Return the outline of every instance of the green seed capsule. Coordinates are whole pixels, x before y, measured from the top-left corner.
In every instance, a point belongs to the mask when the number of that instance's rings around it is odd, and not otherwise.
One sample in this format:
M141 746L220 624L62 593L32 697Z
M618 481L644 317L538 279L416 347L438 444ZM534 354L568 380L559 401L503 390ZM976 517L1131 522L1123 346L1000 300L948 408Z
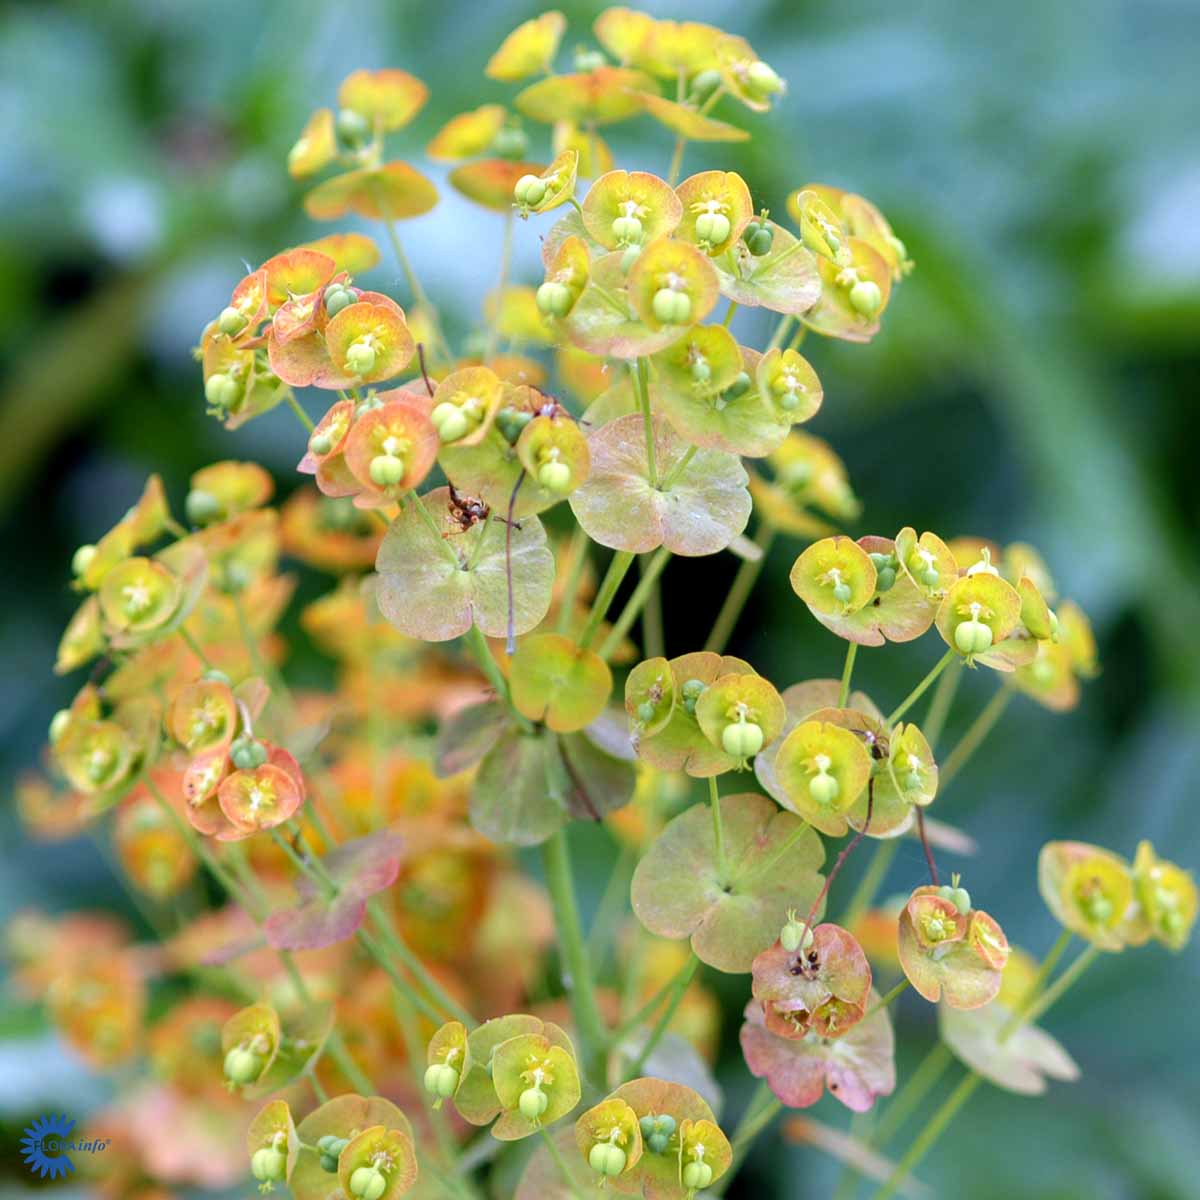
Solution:
M927 587L932 589L938 587L940 581L940 577L937 569L931 566L927 568L920 573L921 582Z
M710 68L700 72L691 80L690 89L690 96L696 100L702 101L708 98L723 82L719 70Z
M346 369L356 376L364 376L373 370L377 360L377 356L373 347L368 343L359 341L351 344L346 353Z
M769 253L773 245L773 230L767 223L759 221L751 221L743 232L743 239L747 247L755 257L763 257Z
M713 1174L712 1168L708 1164L697 1161L693 1161L686 1164L683 1168L681 1177L684 1186L690 1191L701 1190L707 1187L712 1180Z
M566 464L556 460L550 460L540 466L537 473L537 479L540 486L551 492L560 493L567 491L571 487L572 477L571 469Z
M393 455L383 454L372 458L369 465L369 475L373 483L382 488L394 486L400 483L405 473L405 466L401 459Z
M351 1174L349 1182L351 1194L361 1200L381 1200L387 1188L387 1178L377 1166L364 1166L358 1168Z
M611 227L613 236L621 243L631 244L640 242L643 236L644 228L640 219L631 215L623 215L614 219Z
M576 49L573 58L573 64L576 72L585 73L597 70L607 65L607 61L602 53L596 49L581 46Z
M202 490L196 489L189 491L185 499L185 514L190 523L197 526L207 525L220 519L224 514L224 510L219 500L210 493Z
M726 399L732 401L740 398L748 392L752 385L752 380L748 373L743 371L738 374L723 394Z
M764 740L763 731L759 725L752 722L738 721L726 726L722 733L722 745L726 753L738 759L751 758L761 750Z
M719 212L703 212L697 217L695 229L698 240L711 246L719 246L727 240L731 232L731 225L729 219Z
M689 713L694 714L697 701L705 689L705 684L697 679L689 679L682 685L681 694L685 710Z
M549 1098L539 1088L531 1087L523 1091L520 1095L518 1105L520 1113L529 1121L538 1121L548 1108Z
M643 701L637 706L636 713L638 720L644 724L648 723L654 718L655 712L655 707L650 701Z
M913 791L917 791L921 789L923 785L923 781L921 775L916 770L906 773L904 780L904 786L906 790Z
M241 770L252 770L264 764L268 757L266 749L262 743L246 735L241 735L231 744L230 757L235 767Z
M495 426L510 445L514 445L519 438L522 431L532 418L532 413L527 411L505 408L498 412L495 419Z
M894 586L896 579L896 569L891 566L887 566L877 571L877 591L881 593L889 591Z
M767 63L760 60L752 63L746 70L745 81L748 90L757 97L765 97L783 92L785 86L784 81Z
M961 887L952 887L949 899L955 906L961 914L968 914L971 910L971 898L967 890Z
M72 572L75 576L82 576L87 570L94 558L97 551L95 544L84 544L77 548L72 558L71 566Z
M779 407L785 411L793 411L800 406L800 397L797 392L790 390L781 394L778 398Z
M656 1131L646 1137L646 1144L651 1151L658 1154L662 1154L666 1152L669 1146L670 1136L665 1133Z
M322 432L313 435L310 439L309 444L309 449L311 453L318 457L322 457L329 454L333 448L333 442L331 436L326 432Z
M688 323L691 313L691 299L684 293L675 291L670 288L661 288L654 295L652 305L655 318L664 325L680 325Z
M839 580L833 587L833 594L836 600L842 604L849 604L852 598L852 591L849 585L844 582Z
M822 806L832 805L836 800L840 792L840 786L836 778L824 772L820 772L809 781L809 792L813 799Z
M675 1118L669 1114L664 1113L656 1116L655 1121L657 1130L665 1134L669 1137L674 1133L677 1127Z
M546 182L538 176L531 174L527 174L520 177L514 187L514 197L517 203L523 207L533 207L539 204L545 197L547 190Z
M639 243L633 243L624 248L622 253L619 265L622 273L627 274L640 256L643 248Z
M711 369L706 359L702 358L697 358L693 363L691 367L691 374L694 381L699 384L703 384L708 383L711 379Z
M225 1077L233 1083L243 1085L253 1082L261 1072L263 1064L263 1058L243 1046L235 1046L224 1057L223 1069Z
M264 1183L281 1182L286 1178L287 1157L283 1152L272 1147L263 1147L256 1151L251 1157L251 1170L254 1178Z
M955 646L965 655L975 655L987 651L993 643L993 633L989 626L975 619L969 619L956 626L954 633Z
M789 953L794 953L801 950L806 950L812 945L814 938L813 932L805 923L794 920L789 920L782 929L780 936L780 942L784 950Z
M331 1134L327 1134L318 1139L316 1145L318 1150L322 1153L327 1154L332 1153L332 1146L337 1140L336 1135Z
M656 1119L653 1115L647 1114L639 1118L639 1127L641 1132L644 1137L649 1137L657 1128Z
M447 1099L453 1096L458 1086L460 1075L457 1070L445 1063L436 1063L427 1068L424 1078L424 1084L427 1091L432 1095L440 1099Z
M518 161L524 158L528 152L529 140L524 131L518 126L504 126L496 135L492 145L492 150L497 156L513 161Z
M614 1177L621 1174L625 1167L627 1159L625 1152L619 1147L614 1144L601 1142L593 1146L589 1154L589 1165L600 1174L607 1177Z
M327 1153L321 1153L319 1157L319 1164L322 1170L331 1174L337 1174L339 1167L339 1161L337 1157Z
M222 411L228 411L236 404L241 394L241 390L237 382L227 374L218 372L208 377L205 383L205 396L208 403L215 409Z
M882 293L878 285L873 280L860 280L850 288L849 301L855 311L865 318L869 319L874 317L878 312L882 304Z
M356 296L342 284L330 284L323 293L323 299L327 315L331 318L343 309L356 301Z
M430 414L430 419L437 430L442 442L456 442L470 431L471 425L469 418L460 407L445 400L435 406Z
M338 137L343 141L351 145L356 145L366 140L371 135L371 124L362 114L350 109L343 109L338 112L336 120L336 129Z
M535 297L538 309L546 316L555 317L566 317L573 305L573 294L567 286L557 281L547 281L538 288Z
M218 327L223 334L233 338L243 331L248 323L247 319L240 310L232 306L227 306L220 314L218 318Z

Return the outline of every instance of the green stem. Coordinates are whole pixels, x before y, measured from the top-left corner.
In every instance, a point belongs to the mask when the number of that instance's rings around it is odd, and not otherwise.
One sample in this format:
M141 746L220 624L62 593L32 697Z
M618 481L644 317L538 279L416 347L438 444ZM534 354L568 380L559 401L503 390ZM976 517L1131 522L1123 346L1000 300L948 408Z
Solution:
M892 726L920 697L954 659L958 657L957 652L952 648L947 650L943 656L901 703L885 720L885 724Z
M764 353L776 348L782 344L792 323L796 319L789 315L784 315L780 319L768 343Z
M852 929L860 919L873 902L899 847L899 838L878 840L869 864L853 894L844 916L840 923L845 928Z
M659 486L659 490L663 492L669 492L691 462L700 448L692 444L669 471Z
M847 646L847 650L841 680L837 705L838 709L845 708L849 698L852 675L859 644L851 640Z
M577 525L572 535L568 550L570 566L560 602L556 630L561 635L566 635L570 627L579 590L588 560L588 536L582 527Z
M1006 1042L1026 1020L1025 1014L1031 1007L1041 993L1058 962L1066 950L1073 936L1070 930L1063 929L1041 964L1026 994L1027 999L1025 1003L1014 1008L1009 1020L1001 1029L997 1039L1000 1044Z
M511 260L514 222L513 210L510 206L505 214L500 263L499 280L497 291L497 303L495 317L490 325L485 352L485 362L490 361L495 355L499 345L500 322L504 302L503 297L507 286Z
M668 174L668 183L672 188L676 185L681 170L684 152L688 140L680 135L676 140Z
M939 1040L931 1048L904 1086L886 1107L879 1124L871 1140L872 1146L883 1147L895 1135L936 1084L952 1060L951 1050Z
M543 1126L539 1129L546 1144L549 1154L556 1164L572 1196L578 1200L582 1200L581 1194L569 1167L548 1129Z
M177 631L192 652L201 662L205 668L211 670L213 666L211 661L193 635L188 631L184 625L180 625Z
M938 681L922 730L931 749L935 749L941 737L963 674L963 663L959 661L950 665Z
M648 387L648 363L646 357L638 357L634 371L634 382L637 399L643 419L648 480L652 488L658 488L658 480L653 426Z
M495 660L483 634L477 625L473 624L464 637L465 641L499 700L507 706L518 723L527 732L532 732L533 726L531 722L513 706L508 683Z
M315 428L314 423L299 403L293 393L289 390L286 395L287 402L308 435L312 434Z
M722 323L725 328L728 329L739 306L736 301L731 300Z
M435 1026L440 1026L444 1021L444 1014L423 995L416 991L409 980L389 958L384 948L372 933L361 927L356 935L358 941L367 953L388 976L395 990L403 995L428 1020Z
M1002 716L1014 694L1014 687L1005 683L996 693L975 719L954 748L939 771L939 788L944 788L963 768Z
M556 924L562 966L569 979L569 996L575 1023L583 1044L586 1070L601 1086L605 1081L605 1051L607 1032L597 1004L594 982L576 899L566 829L560 828L543 845L543 866Z
M906 1153L896 1166L888 1180L874 1194L873 1200L889 1200L924 1157L982 1081L981 1077L973 1072L968 1072L925 1125Z
M667 1003L642 1047L636 1059L624 1074L627 1081L640 1076L650 1056L668 1028L699 965L699 958L692 952L683 970L681 970L672 983Z
M783 1107L771 1091L767 1083L763 1081L758 1086L738 1123L731 1138L732 1158L728 1170L709 1190L713 1195L720 1196L724 1194L736 1175L754 1140L764 1127L772 1121Z
M726 857L720 799L716 776L710 776L708 781L709 785L710 807L712 821L718 883L724 887L729 881L728 865Z
M599 651L600 657L607 661L618 648L645 604L657 580L664 569L671 555L670 551L664 546L659 548L650 559L624 609L609 632Z
M610 1035L610 1042L615 1045L622 1041L632 1032L645 1022L674 991L679 978L686 972L694 971L692 964L693 955L663 986L632 1015L625 1019Z
M756 559L743 559L739 567L729 591L704 646L705 651L722 653L765 563L772 543L776 535L775 530L764 522L758 529L754 541L761 551L761 555Z
M898 983L864 1013L862 1020L865 1021L886 1007L911 985L906 977Z
M593 602L592 608L579 638L579 646L584 649L590 646L600 625L603 621L624 577L636 556L630 551L619 551L614 554L604 578Z
M1095 945L1089 945L1050 987L1029 1007L1019 1025L1033 1024L1046 1013L1077 980L1098 956L1100 952Z

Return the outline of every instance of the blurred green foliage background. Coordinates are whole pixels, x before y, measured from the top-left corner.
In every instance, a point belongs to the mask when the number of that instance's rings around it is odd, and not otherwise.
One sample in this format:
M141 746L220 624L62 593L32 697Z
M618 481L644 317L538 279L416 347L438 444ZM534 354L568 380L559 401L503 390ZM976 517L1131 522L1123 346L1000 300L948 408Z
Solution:
M938 811L980 840L966 880L1017 943L1041 953L1056 933L1035 891L1036 850L1047 837L1081 836L1129 854L1143 835L1184 866L1197 865L1200 685L1195 408L1200 342L1200 154L1195 66L1200 20L1194 0L919 3L699 0L691 5L645 4L656 15L707 20L745 35L790 83L787 97L768 117L718 109L754 131L748 146L688 149L684 172L719 165L742 172L757 200L782 214L786 192L812 179L861 191L882 206L918 264L869 348L810 340L806 350L826 385L826 406L810 427L843 454L866 511L857 532L892 533L901 526L1033 541L1096 624L1104 670L1076 712L1057 717L1019 700ZM55 643L75 601L67 587L69 555L120 517L150 470L161 471L178 506L191 470L222 457L258 458L292 488L300 435L283 409L231 436L207 417L190 349L248 264L321 231L303 216L283 159L307 114L354 67L403 66L430 83L432 101L395 149L419 162L423 144L450 114L512 94L479 72L503 34L539 9L526 3L374 0L172 3L161 0L8 4L0 21L0 548L7 578L0 614L0 773L7 801L14 772L37 757L47 719L79 683L50 675ZM1031 1101L984 1089L920 1172L941 1195L1042 1200L1200 1195L1198 957L1150 948L1096 965L1047 1022L1083 1066L1084 1082ZM460 334L475 320L493 280L501 224L444 189L444 203L404 231L419 273ZM792 554L778 546L732 645L784 684L839 671L843 647L811 621L786 584ZM90 843L30 847L5 804L0 916L22 904L123 906L118 891ZM71 1067L11 1015L4 1026L24 1039L0 1042L0 1118L6 1127L38 1106L85 1094ZM669 653L699 646L724 593L733 559L675 563L664 583ZM805 1198L829 1194L834 1164L809 1150L762 1145L731 1195ZM856 681L883 699L900 698L934 659L926 642L860 655ZM665 171L670 136L642 118L612 137L621 163ZM895 1004L902 1076L930 1044L933 1011L909 995ZM735 1039L745 979L723 979L729 1020L721 1071L735 1108L750 1090ZM983 705L995 681L972 677L961 690L945 745ZM535 281L539 223L518 228L516 277ZM909 889L922 874L917 844L905 843L888 882ZM602 6L567 3L569 53ZM769 324L743 312L734 327L744 340L766 340ZM405 299L400 277L385 262L371 282ZM20 1187L16 1156L4 1158L0 1188ZM606 863L597 860L588 880L598 892ZM827 1099L818 1114L844 1121ZM861 862L838 885L845 897Z

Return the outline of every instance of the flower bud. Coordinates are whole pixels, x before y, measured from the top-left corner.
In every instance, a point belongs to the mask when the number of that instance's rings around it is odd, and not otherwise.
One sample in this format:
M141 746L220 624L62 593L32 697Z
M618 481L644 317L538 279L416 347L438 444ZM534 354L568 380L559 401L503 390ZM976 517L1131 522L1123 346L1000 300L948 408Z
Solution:
M614 219L612 223L612 232L619 242L631 244L640 242L643 234L643 226L641 220L635 216L629 215L623 215Z
M97 549L94 544L84 544L77 548L72 558L71 567L73 574L77 576L83 575L87 570L95 556Z
M387 1188L387 1179L383 1172L376 1166L364 1166L356 1169L350 1176L349 1187L351 1194L359 1200L380 1200Z
M707 1187L713 1176L712 1168L708 1164L698 1161L693 1161L688 1163L683 1167L681 1176L684 1187L691 1191L701 1190Z
M497 156L513 161L518 161L524 158L528 152L529 140L523 129L514 125L506 125L500 129L493 140L492 149Z
M762 257L769 253L773 244L773 231L763 218L749 222L743 232L743 240L754 257Z
M624 1169L627 1159L626 1153L616 1144L601 1142L593 1146L588 1157L589 1164L595 1171L603 1176L610 1177L619 1176Z
M878 312L882 303L882 294L880 288L874 281L867 279L859 279L851 288L849 294L849 301L851 305L858 314L867 319L873 318Z
M249 735L242 734L231 744L230 757L235 767L241 770L253 770L265 763L268 757L267 751L264 745Z
M452 1097L457 1089L460 1077L459 1072L452 1067L445 1063L435 1063L427 1068L424 1078L424 1086L429 1093L440 1101Z
M376 352L369 342L362 340L351 343L346 352L346 366L349 371L358 376L366 375L374 368L376 361Z
M564 284L554 281L547 281L538 288L536 294L537 307L544 315L554 317L565 317L569 312L573 303L573 296L571 290Z
M459 406L447 401L443 401L435 406L430 414L430 420L438 431L440 438L443 442L455 442L470 431L470 420Z
M722 733L722 745L726 753L738 759L745 759L753 756L761 750L764 739L762 728L756 723L745 721L737 721L726 726Z
M551 492L564 492L570 487L572 479L570 468L564 463L555 459L551 459L543 463L539 468L537 474L537 479L540 486Z
M355 302L356 297L343 283L333 283L326 287L323 294L323 299L327 316L331 318L343 309Z
M224 334L230 337L235 337L244 330L248 322L246 317L237 307L227 306L220 314L217 322L219 330Z
M339 138L344 142L352 146L357 145L365 141L371 135L371 126L369 122L362 114L350 109L343 109L338 112L336 120L336 131Z
M705 685L700 679L689 679L682 685L681 692L685 709L690 713L694 713L697 701L705 689Z
M711 246L721 245L731 234L731 225L729 219L719 212L703 212L697 217L695 229L698 240Z
M546 1110L550 1100L542 1090L536 1087L532 1087L524 1090L520 1095L518 1105L520 1113L529 1121L536 1122Z
M993 633L989 626L973 617L955 626L954 636L955 646L965 655L973 655L983 653L991 647L993 640Z
M223 516L224 510L219 500L209 492L199 489L193 489L186 495L184 508L188 521L194 526L203 526L219 520Z
M263 1147L256 1151L251 1158L251 1169L253 1177L263 1183L281 1182L286 1178L287 1156L282 1151L272 1147Z
M687 295L669 288L661 288L654 295L652 305L655 318L664 325L682 325L688 322L691 312L691 300Z
M519 178L514 188L514 197L517 203L524 207L536 206L544 199L547 189L545 181L533 174L526 174Z

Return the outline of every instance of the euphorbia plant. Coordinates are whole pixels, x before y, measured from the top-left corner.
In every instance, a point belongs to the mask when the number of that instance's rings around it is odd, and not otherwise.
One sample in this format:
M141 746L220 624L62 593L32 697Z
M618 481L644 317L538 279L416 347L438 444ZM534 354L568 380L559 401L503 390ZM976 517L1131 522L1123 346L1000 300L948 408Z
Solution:
M356 71L307 124L287 159L313 219L380 222L408 284L400 297L361 285L382 256L366 233L336 232L278 253L233 285L198 346L207 406L231 430L285 402L303 427L296 470L315 479L274 509L271 478L257 464L228 461L197 470L177 522L157 476L119 524L72 559L81 605L61 640L59 671L91 667L90 679L50 725L50 776L25 782L21 808L34 832L50 837L88 826L107 839L165 948L149 957L110 919L23 915L9 931L18 976L92 1062L133 1074L148 989L172 1009L149 1030L159 1103L245 1135L249 1158L226 1169L305 1198L479 1194L485 1169L526 1197L615 1191L666 1200L726 1189L754 1137L782 1107L810 1107L828 1092L857 1113L881 1103L896 1087L890 1003L908 987L940 1008L941 1038L969 1073L892 1166L881 1156L913 1096L886 1112L871 1145L826 1140L893 1193L981 1080L1022 1092L1077 1073L1065 1051L1034 1024L1098 952L1188 941L1198 903L1191 877L1142 843L1134 860L1076 841L1044 847L1037 878L1064 935L1037 966L937 857L965 840L929 813L1016 691L1053 710L1070 709L1097 662L1086 617L1058 595L1036 550L915 530L850 537L860 509L835 451L800 427L828 402L805 338L870 342L913 263L882 213L861 195L814 183L771 198L721 169L681 177L689 142L743 141L749 133L714 110L769 110L786 84L741 37L613 7L565 74L555 73L566 20L555 11L519 26L490 59L486 73L522 90L453 118L428 144L457 191L504 224L498 286L483 298L487 327L456 348L406 257L397 224L437 203L436 186L411 164L387 159L387 136L418 118L426 86L401 70ZM847 645L841 679L775 679L723 650L764 558L780 539L788 540L795 605ZM649 617L670 558L727 554L741 560L707 645L680 646ZM729 1134L702 1063L718 1033L701 967L745 977L744 1060L763 1088ZM301 614L301 627L338 665L332 692L289 688L278 622L294 591L281 552L336 578ZM906 698L884 705L852 687L858 650L940 636L940 652ZM606 903L585 941L567 835L578 821L602 824L621 848ZM615 166L601 130L644 112L675 135L667 176ZM963 669L994 673L998 691L959 745L939 763L938 740ZM891 854L904 836L921 842L929 876L908 880L897 912L872 907ZM826 919L831 883L866 838L877 856L849 912ZM541 238L542 278L509 279L511 239ZM144 1155L134 1173L181 1183L196 1166ZM541 846L544 887L521 871L515 848ZM206 1072L162 1048L187 1031ZM213 907L194 890L199 862L224 897ZM1090 945L1061 975L1054 972L1072 935ZM640 577L619 613L615 601L636 559ZM557 980L545 985L550 940L558 942ZM163 986L175 974L190 979L197 998ZM105 1120L144 1130L120 1105Z

